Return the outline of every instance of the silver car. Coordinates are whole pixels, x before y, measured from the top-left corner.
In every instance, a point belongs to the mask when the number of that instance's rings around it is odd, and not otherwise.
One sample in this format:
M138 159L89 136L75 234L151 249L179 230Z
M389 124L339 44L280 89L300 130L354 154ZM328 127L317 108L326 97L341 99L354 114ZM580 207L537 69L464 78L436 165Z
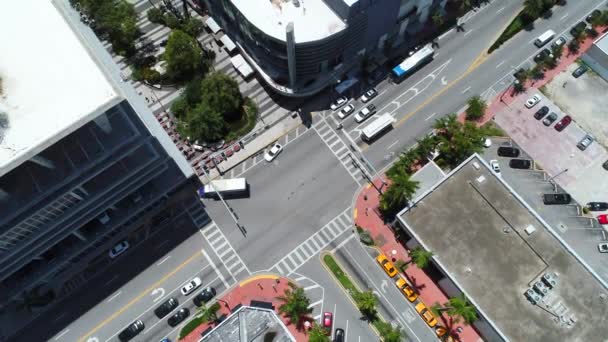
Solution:
M587 134L577 145L578 148L582 151L586 150L589 145L594 141L594 137L589 134Z

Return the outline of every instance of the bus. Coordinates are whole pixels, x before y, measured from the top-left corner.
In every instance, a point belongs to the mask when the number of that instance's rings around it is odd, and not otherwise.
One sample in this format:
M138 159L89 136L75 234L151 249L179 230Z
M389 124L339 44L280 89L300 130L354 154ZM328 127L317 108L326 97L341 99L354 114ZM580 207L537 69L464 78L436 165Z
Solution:
M201 198L212 198L219 199L218 191L223 197L231 198L238 197L244 197L248 196L249 188L245 178L234 178L230 179L221 179L213 180L209 183L198 189L198 193Z
M430 45L427 45L417 51L407 58L401 63L392 69L391 75L391 79L396 83L403 81L406 77L410 75L423 65L431 61L433 57L434 51Z
M362 130L362 140L368 142L373 141L377 136L381 134L392 128L392 124L396 121L390 113L385 113L377 118Z

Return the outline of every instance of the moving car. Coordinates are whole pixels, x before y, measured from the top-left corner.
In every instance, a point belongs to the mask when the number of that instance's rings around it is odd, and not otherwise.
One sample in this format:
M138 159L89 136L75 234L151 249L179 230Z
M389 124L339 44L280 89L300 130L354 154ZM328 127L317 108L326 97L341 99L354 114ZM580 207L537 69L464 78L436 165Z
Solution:
M361 102L366 103L373 99L374 98L378 95L377 91L373 88L369 88L360 98Z
M125 240L118 243L113 247L110 249L109 253L109 257L111 258L115 258L125 252L130 246L127 240Z
M534 118L538 120L542 119L547 113L548 115L549 109L547 106L542 106L534 115Z
M571 201L571 196L568 194L563 193L561 194L544 194L543 197L543 203L546 205L550 205L569 204Z
M323 318L322 325L328 335L332 332L331 331L333 323L333 314L330 312L324 312L323 314Z
M276 156L282 152L283 148L279 143L275 143L266 153L264 157L264 159L268 162L272 162L276 157Z
M199 293L193 299L194 304L199 307L208 302L216 295L216 290L212 287L208 287L204 289Z
M603 211L608 210L608 203L606 202L590 202L585 206L591 211Z
M603 225L608 224L608 215L604 214L600 215L598 215L597 218L598 222Z
M355 115L355 122L360 123L364 121L371 116L376 113L376 109L375 105L371 104L364 108Z
M391 278L397 275L398 272L393 265L384 254L380 254L376 259L378 263L382 266L385 271Z
M601 253L608 253L608 243L599 243L598 246L598 251Z
M516 169L530 169L531 165L531 161L530 160L522 159L511 159L509 162L509 167Z
M490 163L490 165L492 169L495 173L500 174L500 168L499 164L497 160L491 160Z
M543 119L542 123L546 126L548 127L549 126L556 120L558 116L556 113L552 112L549 115Z
M118 338L121 342L125 342L129 341L139 334L139 333L143 331L145 327L144 323L140 320L138 320L132 323L120 333L118 334Z
M169 318L167 322L169 326L174 327L185 320L189 315L190 311L186 308L181 308L181 309L177 311L174 315Z
M432 312L428 309L424 303L420 302L415 307L416 310L427 324L431 327L433 327L437 325L437 321L435 317Z
M192 293L196 288L200 287L202 283L200 277L196 277L192 279L192 280L182 287L181 292L184 296L186 296Z
M588 69L585 65L581 65L581 66L574 70L572 74L573 77L577 78L583 75Z
M539 94L536 94L534 95L526 101L525 106L527 108L531 108L533 107L540 102L542 98L541 97Z
M337 115L340 119L343 119L347 117L351 114L353 113L355 108L353 104L349 104L340 111Z
M572 119L569 115L565 115L561 120L556 123L554 127L556 131L560 132L564 130L572 121Z
M505 157L510 157L515 158L519 156L520 155L520 151L518 148L505 146L502 146L497 149L497 152L498 156Z
M418 297L418 296L412 288L407 284L406 280L401 277L398 277L400 278L396 281L396 285L406 297L410 302L414 302Z
M334 111L335 111L345 105L348 100L346 97L342 96L343 97L338 98L335 102L330 105L331 110Z
M582 151L586 150L588 147L594 140L593 136L589 135L591 134L586 134L583 138L577 145L578 148Z
M160 319L164 318L167 315L176 308L179 304L177 299L175 298L170 298L164 302L158 307L154 310L155 315Z
M340 328L335 329L334 338L333 342L344 342L345 334L344 330Z

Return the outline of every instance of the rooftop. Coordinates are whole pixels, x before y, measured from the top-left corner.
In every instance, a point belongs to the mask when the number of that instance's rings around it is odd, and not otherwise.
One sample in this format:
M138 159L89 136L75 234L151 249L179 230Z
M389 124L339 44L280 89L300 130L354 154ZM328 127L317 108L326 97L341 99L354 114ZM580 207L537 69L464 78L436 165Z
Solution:
M595 45L599 48L606 54L608 54L608 32L606 33L605 33L593 43Z
M569 341L602 341L608 332L608 327L603 323L608 312L607 292L592 275L572 254L567 251L540 220L499 177L492 172L486 162L474 155L433 188L419 198L411 209L406 209L399 214L400 221L424 247L434 253L434 260L497 329L510 341L560 340ZM557 285L535 306L523 294L546 273L557 275ZM523 230L531 226L536 230L529 235Z
M293 22L296 43L301 43L314 41L323 39L346 28L346 24L332 10L323 0L231 0L241 13L243 13L251 23L266 34L279 40L286 41L286 28L289 23Z
M291 334L273 310L247 306L242 306L225 320L202 338L200 342L242 341L260 342L272 340L278 342L290 342L295 341Z
M2 49L0 56L0 74L3 80L3 94L0 98L0 111L8 114L9 128L4 130L0 142L0 175L4 174L93 118L117 98L117 93L83 46L74 32L51 1L22 0L15 2L0 2L0 30L5 33L0 35L0 45ZM28 20L24 20L18 13L28 13ZM16 31L20 34L9 34Z

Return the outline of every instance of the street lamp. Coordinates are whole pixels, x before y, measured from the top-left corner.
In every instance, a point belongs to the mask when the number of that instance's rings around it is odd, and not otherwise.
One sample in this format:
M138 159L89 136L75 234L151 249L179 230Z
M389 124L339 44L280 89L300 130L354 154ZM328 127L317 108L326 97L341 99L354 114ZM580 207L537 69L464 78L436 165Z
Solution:
M554 192L557 192L557 186L555 182L553 182L554 179L559 176L567 172L568 172L569 169L567 168L558 173L554 176L548 179L548 182L553 185L554 189Z

